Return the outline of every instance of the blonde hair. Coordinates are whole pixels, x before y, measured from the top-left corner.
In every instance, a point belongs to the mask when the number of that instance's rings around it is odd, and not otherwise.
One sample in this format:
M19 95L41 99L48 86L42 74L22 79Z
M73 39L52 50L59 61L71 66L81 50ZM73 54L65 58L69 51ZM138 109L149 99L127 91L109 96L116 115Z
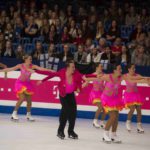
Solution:
M25 56L24 54L22 58L23 60L24 62L27 58L28 60L28 57L33 57L29 54L25 54Z

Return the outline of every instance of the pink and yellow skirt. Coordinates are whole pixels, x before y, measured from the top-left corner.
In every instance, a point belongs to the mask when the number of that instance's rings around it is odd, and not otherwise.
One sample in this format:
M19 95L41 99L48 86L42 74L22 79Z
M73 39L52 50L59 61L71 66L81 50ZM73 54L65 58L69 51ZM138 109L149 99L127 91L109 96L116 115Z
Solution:
M117 96L109 96L105 94L102 94L101 97L102 105L106 113L110 111L120 111L124 108L124 104L121 97L120 97L116 95Z
M130 106L137 105L142 105L144 101L141 96L138 92L126 92L125 91L123 100L124 102L125 108L129 108Z
M103 92L99 91L92 90L90 93L89 98L89 102L93 104L100 103L101 102L101 98L100 98L102 93Z
M33 89L32 83L29 81L30 82L26 81L25 82L18 79L15 84L15 90L17 98L19 98L19 95L25 93L23 94L29 95L33 95L34 94Z

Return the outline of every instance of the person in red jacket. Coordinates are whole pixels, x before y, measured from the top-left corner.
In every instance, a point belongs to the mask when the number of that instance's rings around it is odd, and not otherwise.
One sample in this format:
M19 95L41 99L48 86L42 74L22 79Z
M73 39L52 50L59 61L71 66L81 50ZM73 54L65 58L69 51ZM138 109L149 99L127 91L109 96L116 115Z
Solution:
M55 77L59 77L60 79L60 83L59 81L58 87L60 95L60 101L62 106L60 115L59 120L59 124L57 136L62 139L66 138L65 137L64 130L66 125L67 119L69 123L68 132L68 136L69 138L78 139L78 135L74 132L75 122L76 118L77 108L74 91L75 92L80 90L82 86L82 74L79 73L75 68L75 64L73 60L68 60L66 63L66 68L64 68L58 71L59 72L44 71L40 71L36 70L35 72L40 74L49 75L41 81L39 81L39 84L49 79Z

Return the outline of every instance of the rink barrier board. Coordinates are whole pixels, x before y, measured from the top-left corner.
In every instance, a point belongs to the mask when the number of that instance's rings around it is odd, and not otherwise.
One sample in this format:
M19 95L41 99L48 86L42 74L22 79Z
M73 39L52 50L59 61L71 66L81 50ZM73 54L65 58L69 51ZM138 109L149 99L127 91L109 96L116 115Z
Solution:
M41 80L46 76L34 73L31 77L33 85L34 85L34 90L35 94L32 98L33 103L33 107L32 110L34 115L59 116L60 107L61 108L59 100L59 93L57 85L59 80L59 78L54 78L52 79L48 82L46 82L39 86L36 86L36 84L37 80ZM7 80L3 79L4 73L0 73L0 113L11 113L14 107L17 100L14 91L14 84L20 73L21 72L15 71L8 73L8 78ZM82 91L79 95L76 95L77 102L78 106L78 117L81 118L87 118L91 119L94 117L94 113L96 109L96 106L94 106L88 101L88 97L92 86L91 83L88 87L83 90ZM150 87L144 84L139 84L139 90L142 94L143 98L145 99L144 104L142 107L143 117L143 122L150 123ZM120 112L120 119L121 121L125 121L128 110L124 110ZM24 106L20 108L19 113L24 114L25 112L25 105L22 105ZM124 91L125 85L123 81L120 90L120 94ZM136 117L134 116L132 121L136 121Z

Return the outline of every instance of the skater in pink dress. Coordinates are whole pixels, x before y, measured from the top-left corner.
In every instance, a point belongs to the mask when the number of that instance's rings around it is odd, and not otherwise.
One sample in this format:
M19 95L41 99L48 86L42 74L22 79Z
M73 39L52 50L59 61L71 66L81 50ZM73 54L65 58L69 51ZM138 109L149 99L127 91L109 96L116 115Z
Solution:
M27 102L27 116L26 116L29 121L34 121L34 118L32 118L31 113L31 108L32 104L31 97L33 94L33 87L31 81L30 82L31 72L27 70L30 69L34 69L46 71L51 70L43 68L32 64L32 57L30 55L26 54L24 57L24 63L20 64L17 65L11 68L7 68L0 70L1 72L5 72L14 71L20 69L21 73L19 77L16 81L15 85L15 89L14 90L18 99L19 99L16 104L14 111L13 111L11 119L15 120L19 120L17 113L17 112L19 108L25 99Z
M122 79L121 74L122 70L120 65L114 65L113 68L113 73L111 74L106 74L102 76L98 76L98 79L101 81L105 81L105 87L101 95L101 99L102 105L105 111L105 112L109 114L109 118L106 123L103 137L103 141L110 143L111 143L111 141L115 142L120 143L121 141L116 134L118 123L119 111L123 109L124 106L123 103L121 96L118 93L119 87L121 84ZM111 136L111 138L109 134L110 129L112 129Z
M105 117L105 113L101 103L101 97L100 99L103 90L104 88L104 81L98 79L97 76L102 76L104 75L102 69L103 71L103 68L101 64L97 63L98 64L95 64L96 70L93 74L92 73L93 77L95 76L95 78L90 78L86 78L87 84L89 81L93 81L93 86L90 93L89 98L90 103L91 103L97 106L98 109L97 110L95 114L95 116L93 122L93 126L97 128L101 128L99 127L104 128L105 126L104 121ZM100 124L98 122L99 115L101 114L102 113Z
M126 123L126 127L128 131L131 131L131 120L134 112L136 109L137 115L137 132L140 133L144 133L144 129L142 128L141 119L142 118L141 107L144 101L144 100L141 96L138 90L137 83L148 83L148 77L147 79L143 77L142 76L135 73L135 65L132 64L128 66L128 73L124 75L124 79L126 83L126 88L124 94L124 103L126 108L129 109L129 113L128 114Z

